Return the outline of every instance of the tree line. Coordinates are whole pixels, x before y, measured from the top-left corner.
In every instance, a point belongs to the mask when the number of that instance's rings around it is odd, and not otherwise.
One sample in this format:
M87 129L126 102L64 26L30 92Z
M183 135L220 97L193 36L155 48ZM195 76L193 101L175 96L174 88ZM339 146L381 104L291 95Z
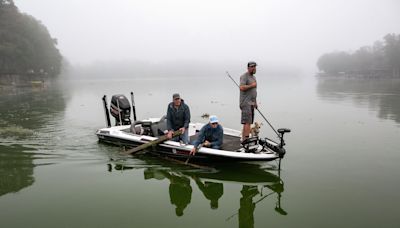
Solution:
M376 77L393 77L400 78L400 34L398 35L393 33L385 35L382 41L377 41L371 46L365 46L360 48L352 53L343 51L327 53L319 57L317 64L319 70L329 75L342 75L353 76Z
M60 73L62 57L56 46L57 44L57 40L52 38L46 27L39 21L32 16L24 13L21 13L12 0L0 0L0 75L9 74L14 74L18 75L27 74L41 74L50 76L54 76Z

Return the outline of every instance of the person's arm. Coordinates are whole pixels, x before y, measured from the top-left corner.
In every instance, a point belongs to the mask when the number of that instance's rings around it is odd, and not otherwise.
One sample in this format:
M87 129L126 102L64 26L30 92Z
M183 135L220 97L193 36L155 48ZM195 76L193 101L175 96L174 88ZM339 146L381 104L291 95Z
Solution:
M240 91L246 91L252 88L256 88L257 87L257 83L255 82L248 84L248 79L247 81L246 77L242 76L240 78Z
M190 117L190 112L189 105L188 107L185 103L185 116L184 127L186 130L189 126L190 120L191 115Z
M167 122L167 130L169 131L173 130L172 123L172 109L171 111L170 105L168 105L167 112L167 118L166 116Z
M168 105L167 112L167 131L168 129L167 138L170 139L171 139L173 134L173 130L174 130L172 126L172 118L173 118L172 114L172 110L170 106L171 105Z
M254 108L257 109L258 109L257 98L258 97L255 97L254 102Z
M255 98L255 108L258 109L257 96ZM255 83L256 83L258 82L256 80ZM256 88L257 86L257 84L256 84Z
M211 147L215 146L219 146L220 147L222 145L223 141L223 129L220 125L218 128L218 131L215 133L216 135L217 140L212 142L211 143Z
M255 88L257 87L257 83L255 82L252 83L248 85L241 85L240 88L241 91L246 91L250 89Z
M197 140L195 140L194 148L196 148L205 141L205 131L206 125L202 127L198 135L198 136Z

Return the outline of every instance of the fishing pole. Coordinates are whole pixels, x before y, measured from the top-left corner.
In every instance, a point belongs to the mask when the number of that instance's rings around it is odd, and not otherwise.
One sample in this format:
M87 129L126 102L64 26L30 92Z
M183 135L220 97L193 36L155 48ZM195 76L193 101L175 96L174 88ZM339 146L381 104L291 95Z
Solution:
M281 137L281 136L275 129L272 125L267 119L261 112L258 108L259 107L255 107L255 108L266 122L267 122L272 129L277 135L280 139ZM240 89L240 87L238 83L232 78L228 71L226 71L226 73L230 79L234 82L239 89Z

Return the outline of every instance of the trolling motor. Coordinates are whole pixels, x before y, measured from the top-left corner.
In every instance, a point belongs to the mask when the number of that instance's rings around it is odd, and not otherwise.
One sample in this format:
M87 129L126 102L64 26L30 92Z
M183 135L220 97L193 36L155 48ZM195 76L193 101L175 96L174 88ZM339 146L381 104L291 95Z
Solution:
M287 133L291 132L291 130L286 128L280 128L281 129L278 129L279 134L280 132L280 142L279 147L280 149L278 153L279 153L279 157L282 158L283 158L283 157L286 152L286 150L282 147L285 145L284 138L284 134Z
M276 131L279 132L280 143L279 144L275 142L276 144L277 145L272 144L267 141L267 138L261 139L259 139L259 144L263 146L263 147L267 147L278 153L280 158L283 158L284 154L285 156L286 151L284 147L285 143L284 138L284 134L287 133L291 132L291 130L286 128L281 128ZM271 141L273 141L272 139Z
M280 132L280 141L281 141L279 146L280 146L282 149L285 144L284 139L284 134L287 133L291 132L291 130L286 128L280 128L281 129L278 129L279 134Z

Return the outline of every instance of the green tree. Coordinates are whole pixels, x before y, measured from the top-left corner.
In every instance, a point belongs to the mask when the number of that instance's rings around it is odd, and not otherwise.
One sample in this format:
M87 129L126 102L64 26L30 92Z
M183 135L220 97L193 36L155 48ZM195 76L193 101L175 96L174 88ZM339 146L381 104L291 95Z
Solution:
M351 63L351 57L348 53L344 52L332 52L334 53L330 53L322 55L318 60L317 65L320 71L323 71L327 73L337 74L337 73L346 71L350 69Z
M15 5L13 1L14 0L0 0L0 7L15 7Z
M387 68L387 66L385 58L385 47L382 41L376 41L373 45L372 49L373 53L373 67L376 69L383 69Z
M393 77L400 77L400 33L399 35L393 34L388 34L384 37L385 43L385 53L387 58L388 64L391 69L393 73Z
M365 70L371 70L373 66L374 56L373 52L371 47L367 46L364 46L357 50L356 52L351 55L352 60L352 67L351 65L352 70L362 71Z
M372 46L364 46L360 48L353 53L341 52L335 52L324 54L318 59L317 64L320 71L331 74L337 74L340 72L360 74L367 76L389 76L391 71L393 77L400 77L400 35L392 34L387 34L384 38L384 42L380 41L376 41Z
M27 14L21 13L19 11L12 0L0 0L0 73L23 74L30 72L48 74L49 76L53 76L59 74L61 67L61 63L62 57L59 51L56 47L57 41L51 37L46 27L39 21Z

